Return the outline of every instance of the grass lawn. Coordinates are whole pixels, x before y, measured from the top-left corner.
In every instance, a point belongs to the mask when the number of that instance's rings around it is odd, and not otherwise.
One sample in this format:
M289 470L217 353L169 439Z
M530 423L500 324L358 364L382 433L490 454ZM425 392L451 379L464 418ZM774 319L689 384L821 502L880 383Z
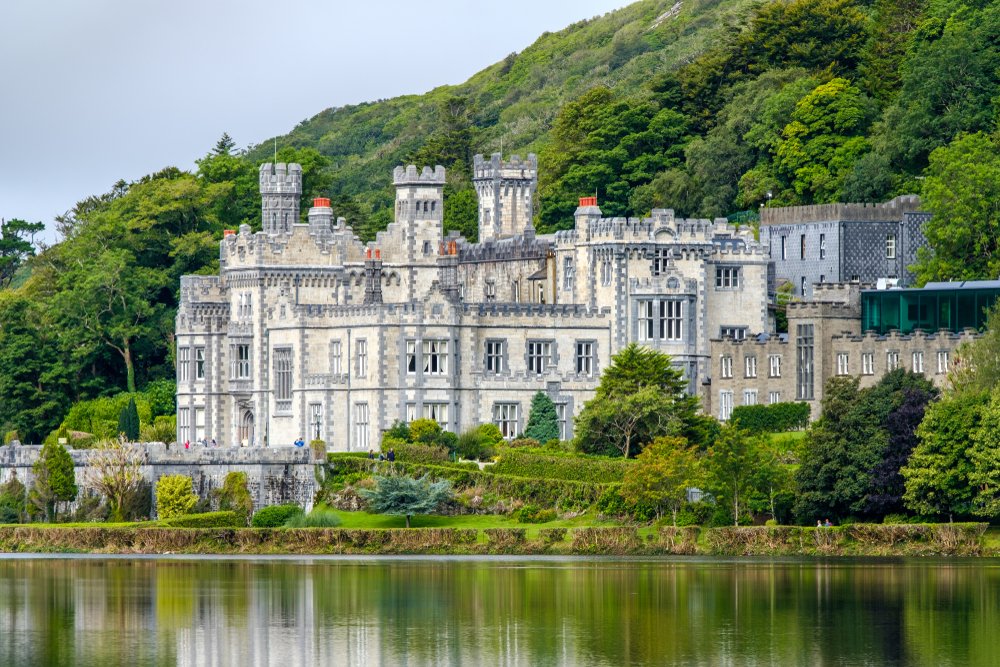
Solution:
M806 433L803 429L803 431L794 431L768 434L769 441L779 452L784 452L797 446L801 440L805 437Z

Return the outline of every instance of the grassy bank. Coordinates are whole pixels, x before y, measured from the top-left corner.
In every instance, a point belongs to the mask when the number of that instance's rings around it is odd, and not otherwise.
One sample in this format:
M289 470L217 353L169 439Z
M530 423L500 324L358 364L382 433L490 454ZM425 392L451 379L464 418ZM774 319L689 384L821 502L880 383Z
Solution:
M680 528L574 524L577 519L538 525L519 525L503 517L416 517L416 528L389 527L396 518L367 515L358 512L345 514L344 527L304 529L278 528L164 528L147 524L67 526L0 526L0 552L272 554L586 554L643 556L652 555L802 556L918 556L941 555L967 556L1000 555L995 534L987 532L987 524L915 524L901 525L859 524L830 528L780 526L774 527Z

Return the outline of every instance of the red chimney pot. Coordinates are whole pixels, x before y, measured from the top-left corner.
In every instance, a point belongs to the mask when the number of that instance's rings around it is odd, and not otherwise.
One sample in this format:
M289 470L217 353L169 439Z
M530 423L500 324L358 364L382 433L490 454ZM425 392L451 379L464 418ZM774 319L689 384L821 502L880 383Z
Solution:
M331 205L331 200L328 198L314 198L313 205L315 207L325 207L329 208Z
M597 196L591 196L589 197L581 197L579 200L579 206L582 207L597 206Z

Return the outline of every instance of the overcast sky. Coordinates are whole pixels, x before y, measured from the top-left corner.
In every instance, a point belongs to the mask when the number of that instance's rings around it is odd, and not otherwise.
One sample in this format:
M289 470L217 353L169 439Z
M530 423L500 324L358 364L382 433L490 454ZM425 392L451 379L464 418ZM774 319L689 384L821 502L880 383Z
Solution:
M117 179L133 180L171 164L188 170L227 131L241 147L290 131L297 123L329 107L426 91L439 85L458 83L511 52L523 50L541 34L628 4L628 0L426 0L422 1L379 0L0 0L0 217L44 221L51 229L52 219L86 196L106 192Z

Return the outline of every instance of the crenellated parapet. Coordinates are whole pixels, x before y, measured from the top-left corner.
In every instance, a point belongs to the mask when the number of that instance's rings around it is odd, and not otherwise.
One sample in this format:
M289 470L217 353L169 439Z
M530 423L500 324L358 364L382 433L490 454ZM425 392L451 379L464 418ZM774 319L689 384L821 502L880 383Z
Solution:
M802 206L767 208L761 209L760 226L836 221L855 221L868 222L894 220L902 220L904 214L919 211L921 204L918 195L903 195L882 203L836 203Z
M931 343L938 342L947 344L948 347L952 347L959 343L972 341L981 337L981 333L973 328L967 328L958 334L946 329L934 332L917 329L912 334L903 334L895 330L883 335L873 331L867 331L860 335L848 334L838 334L832 336L832 341L867 344L892 345L893 343L920 342Z
M425 166L420 169L415 165L410 165L404 166L398 166L393 169L393 182L394 186L415 185L442 186L443 187L446 181L446 171L443 166L438 165L433 168Z
M473 159L473 184L476 190L479 204L479 240L502 239L534 231L533 224L534 196L537 186L537 156L530 153L525 161L515 154L505 161L500 153L494 153L488 160L478 153Z
M499 239L491 239L475 244L461 243L457 244L459 263L465 263L496 262L494 261L545 259L552 246L546 241L529 236L516 236L511 238Z

